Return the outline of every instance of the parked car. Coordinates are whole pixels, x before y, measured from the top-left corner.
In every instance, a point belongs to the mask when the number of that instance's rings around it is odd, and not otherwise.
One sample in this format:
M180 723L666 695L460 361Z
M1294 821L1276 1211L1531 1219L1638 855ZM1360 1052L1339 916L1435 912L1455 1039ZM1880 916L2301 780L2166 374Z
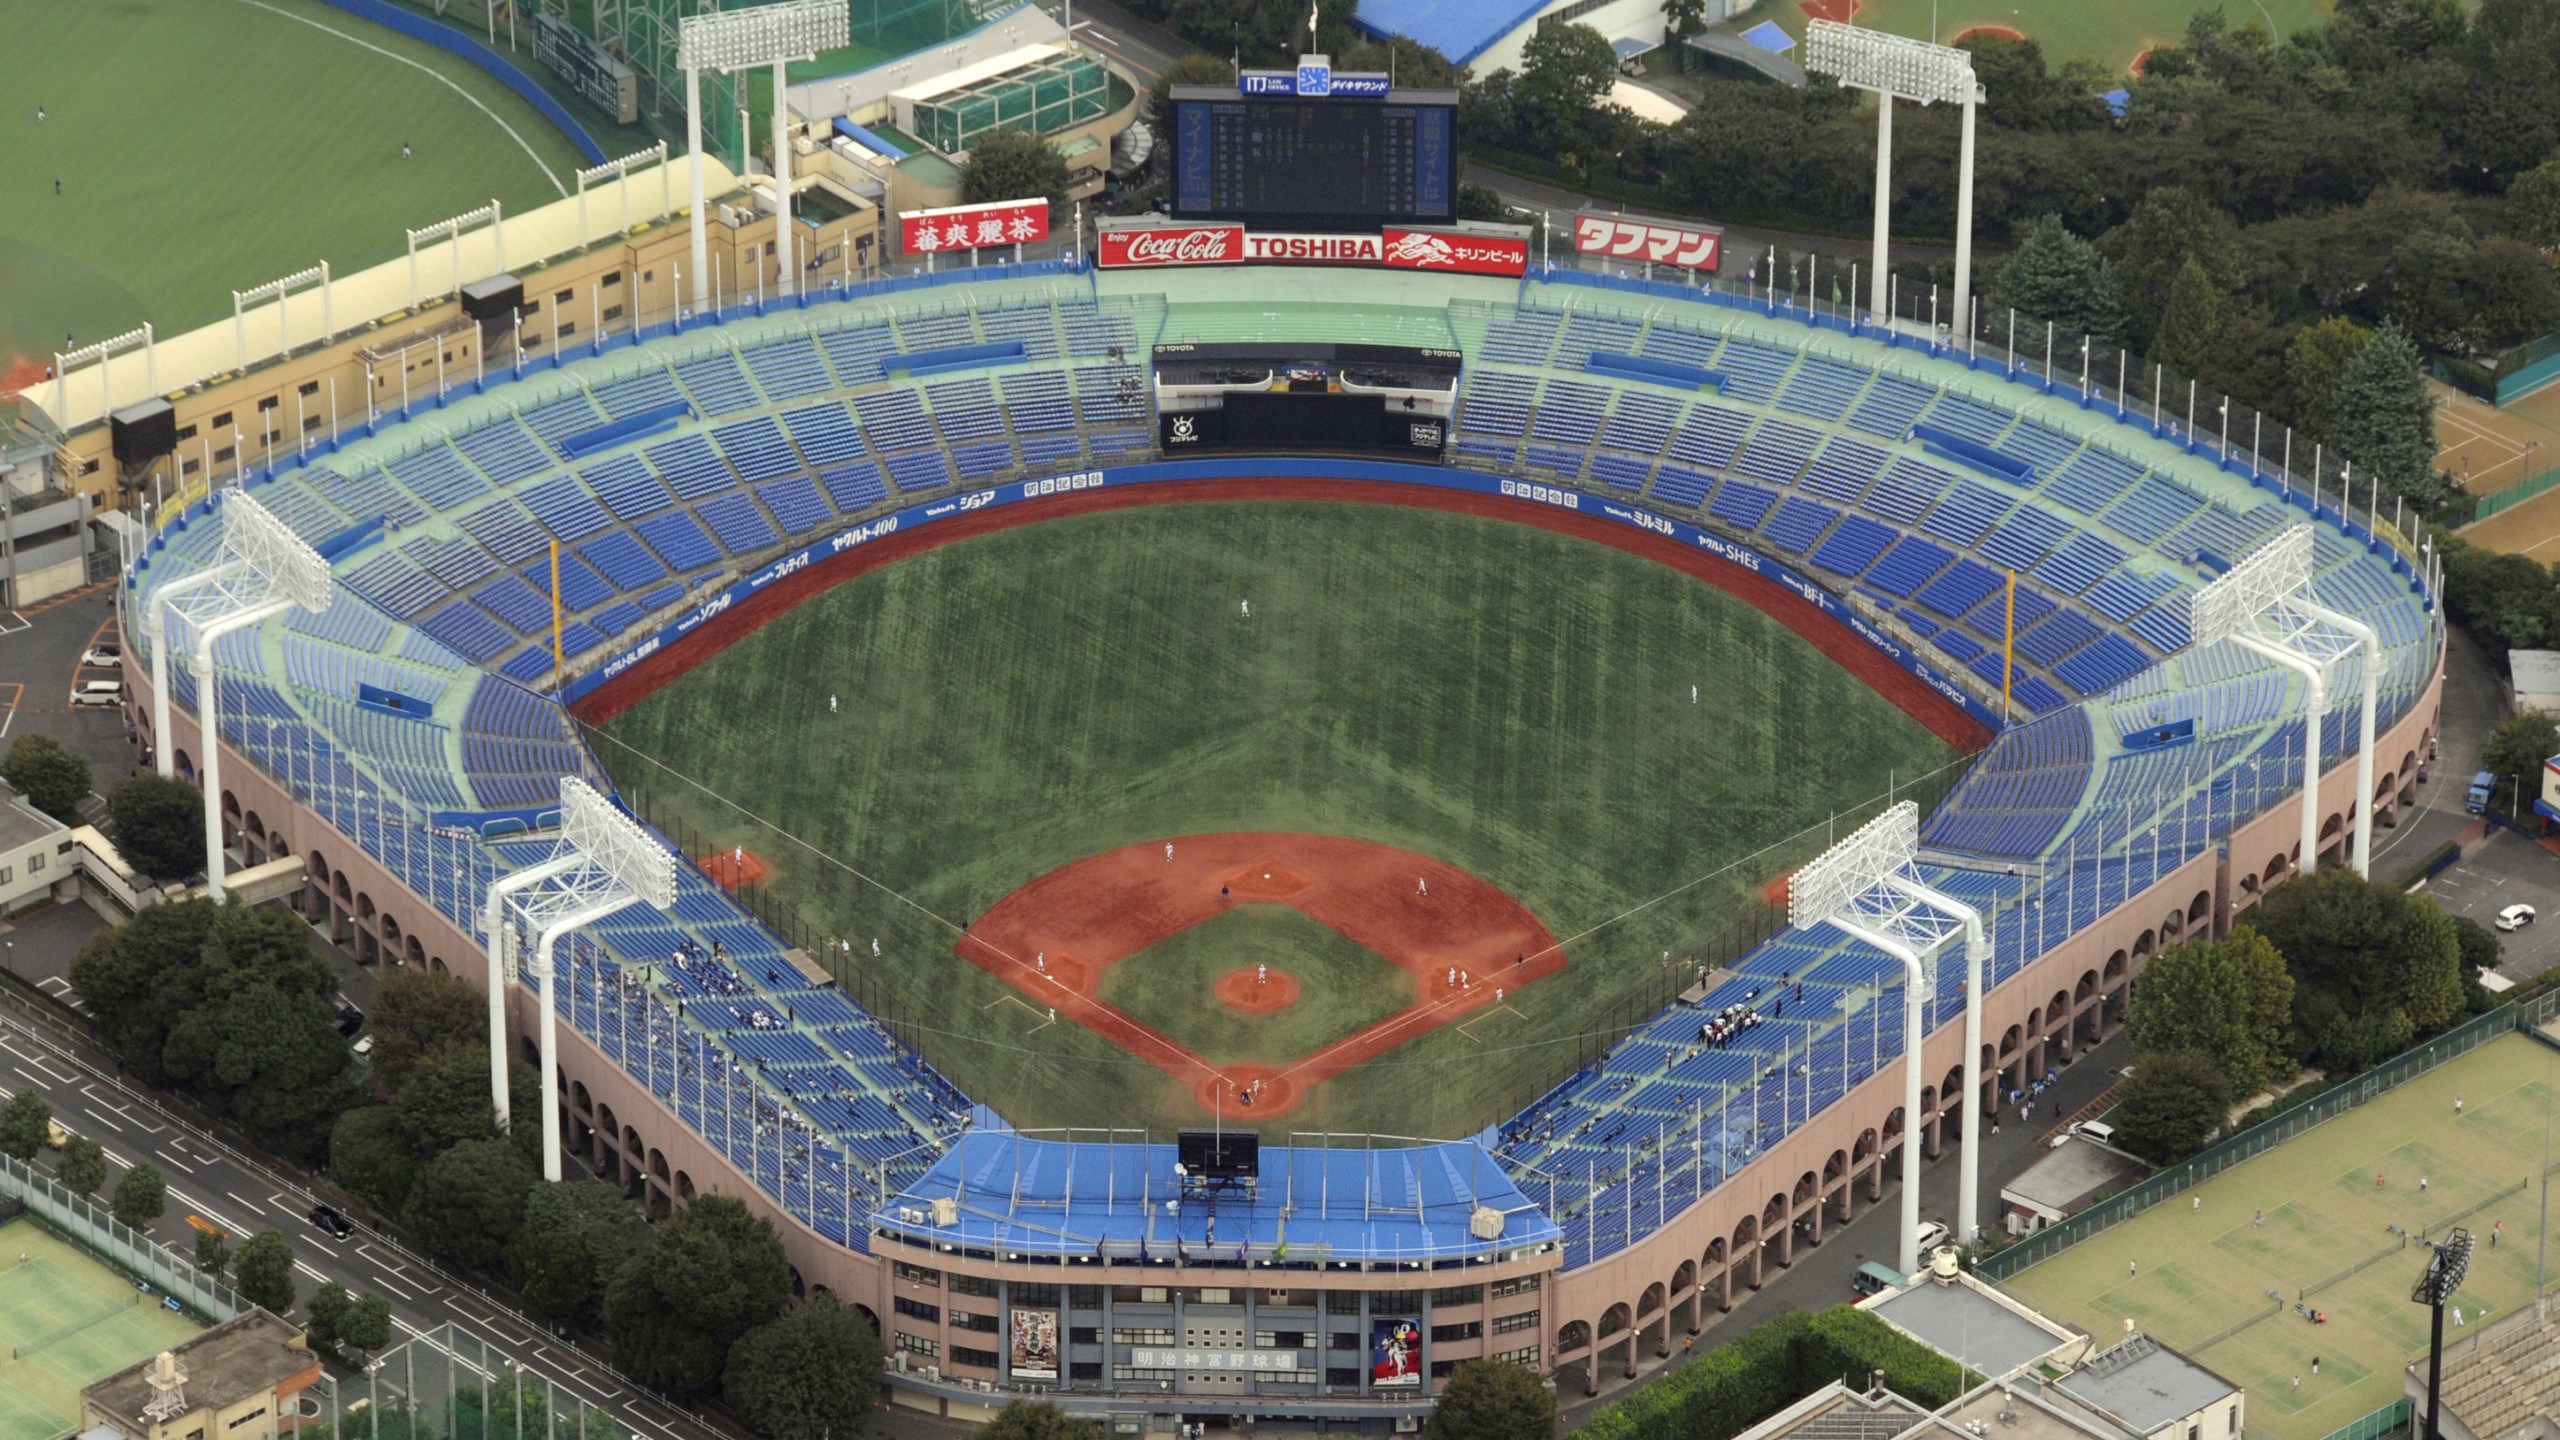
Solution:
M75 686L70 696L72 706L96 706L109 707L121 705L123 695L122 682L115 680L92 680L81 682Z
M2496 929L2502 932L2513 932L2533 923L2537 915L2536 908L2528 904L2519 903L2506 906L2498 914L2493 922Z
M122 650L120 645L115 643L103 643L87 650L83 655L80 662L83 666L106 668L120 668L122 660Z
M316 1205L309 1213L308 1220L318 1229L336 1239L345 1240L354 1233L355 1227L342 1213L326 1203Z

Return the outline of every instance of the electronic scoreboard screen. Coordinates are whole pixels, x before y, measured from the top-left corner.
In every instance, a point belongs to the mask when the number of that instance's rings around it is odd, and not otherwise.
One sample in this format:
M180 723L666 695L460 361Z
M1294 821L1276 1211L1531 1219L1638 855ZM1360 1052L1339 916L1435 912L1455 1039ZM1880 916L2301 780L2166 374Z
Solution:
M1226 220L1274 230L1374 230L1384 224L1447 224L1455 221L1458 178L1455 95L1444 92L1396 92L1377 99L1241 96L1232 92L1182 86L1174 93L1172 215L1180 220Z

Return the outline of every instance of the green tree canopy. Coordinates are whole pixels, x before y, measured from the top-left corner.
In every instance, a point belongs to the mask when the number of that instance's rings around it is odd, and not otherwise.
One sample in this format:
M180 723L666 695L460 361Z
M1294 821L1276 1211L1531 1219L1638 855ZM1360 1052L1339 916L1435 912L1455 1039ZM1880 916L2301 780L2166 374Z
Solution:
M115 1219L136 1230L146 1229L160 1218L166 1209L166 1181L159 1169L146 1161L134 1165L121 1177L112 1194L111 1211Z
M2422 508L2433 508L2447 492L2432 463L2437 450L2433 399L2426 390L2418 349L2397 325L2384 324L2347 367L2329 404L2331 452L2353 462L2360 485L2378 478L2382 491L2402 496Z
M2224 940L2197 938L2154 956L2134 983L2127 1022L2136 1055L2189 1052L2211 1059L2239 1094L2248 1094L2291 1073L2293 979L2276 947L2250 926L2241 925Z
M43 1095L30 1086L20 1090L0 1107L0 1152L22 1161L31 1161L45 1147L52 1108Z
M1044 199L1053 206L1052 226L1055 222L1054 207L1065 202L1074 183L1065 160L1053 146L1027 131L1008 127L978 135L959 169L964 203Z
M2468 299L2469 318L2464 339L2485 352L2502 351L2560 329L2560 281L2556 281L2552 264L2533 247L2509 236L2492 236L2480 242L2475 255Z
M200 873L204 868L205 825L202 792L183 781L142 770L120 782L106 795L114 842L125 860L145 876L157 880L178 880Z
M1600 130L1591 122L1601 115L1618 77L1617 59L1608 38L1591 26L1575 23L1538 26L1524 46L1516 90L1517 118L1531 140L1548 148L1547 154L1581 149Z
M2134 317L2162 317L2170 309L2180 272L2192 262L2205 274L2208 290L2218 294L2237 290L2244 281L2237 226L2227 213L2184 185L2161 185L2145 193L2125 223L2106 235L2101 245L2116 262L2126 305ZM2135 324L2132 338L2139 342L2155 341L2155 327Z
M2166 305L2156 329L2153 357L2173 371L2189 377L2201 376L2216 361L2223 325L2222 300L2205 269L2191 258L2180 266L2169 288Z
M396 1091L407 1078L409 1069L428 1053L448 1046L479 1047L485 1052L488 1041L488 1008L485 993L454 974L404 966L385 966L376 985L367 1028L375 1043L369 1058L375 1078L387 1094Z
M653 1227L650 1243L633 1253L607 1286L603 1310L605 1328L625 1369L643 1383L685 1393L703 1393L719 1383L730 1349L741 1335L779 1316L789 1297L789 1266L773 1228L733 1197L704 1194Z
M341 1282L332 1277L320 1283L305 1302L306 1336L313 1345L324 1350L336 1350L343 1337L343 1323L352 1301Z
M85 1135L73 1135L65 1142L56 1167L56 1177L64 1186L85 1197L94 1195L105 1180L108 1168L106 1153L99 1141Z
M390 1343L392 1317L388 1299L378 1294L369 1292L353 1299L340 1322L340 1339L343 1344L371 1353L378 1353Z
M412 1152L425 1161L464 1141L494 1138L498 1133L487 1050L448 1045L426 1054L410 1067L405 1080L390 1101ZM522 1089L511 1084L511 1102ZM537 1072L535 1094L539 1093Z
M2544 760L2560 754L2560 716L2543 709L2529 709L2502 717L2493 728L2484 747L2482 766L2500 778L2503 787L2497 798L2510 801L2519 814L2528 812L2531 802L2540 795ZM0 1134L5 1134L5 1115L0 1115Z
M1554 1440L1557 1417L1556 1398L1533 1368L1491 1358L1461 1361L1452 1372L1426 1427L1427 1440Z
M330 1136L328 1173L337 1184L374 1205L396 1214L406 1203L420 1163L396 1114L388 1104L352 1108L340 1117Z
M625 1259L645 1245L648 1227L632 1204L615 1188L599 1180L581 1177L557 1183L536 1183L527 1198L522 1222L507 1252L509 1276L530 1307L545 1320L582 1325L594 1323L599 1313L605 1281Z
M1015 1400L1003 1407L979 1432L979 1440L1103 1440L1107 1432L1099 1422L1071 1416L1053 1403L1043 1401Z
M2304 438L2324 440L2329 426L2329 405L2346 370L2370 340L2373 332L2344 316L2333 316L2294 332L2286 347L2283 363L2285 379L2282 401Z
M2014 308L2021 316L2020 347L2028 349L2026 321L2052 322L2063 335L2076 337L2084 333L2104 338L2122 338L2127 328L2113 268L2097 247L2069 231L2058 215L2044 215L2030 222L2021 232L2015 254L1989 278L1987 299L1994 308ZM1989 323L1994 334L2006 340L2005 321Z
M517 1230L536 1174L515 1146L496 1138L460 1142L424 1163L415 1178L404 1212L404 1225L417 1244L429 1254L467 1269L484 1270L496 1267Z
M92 765L51 735L31 730L20 734L0 761L0 778L44 813L70 824L84 823L76 807L93 789Z
M727 1404L749 1427L770 1440L827 1440L834 1434L860 1435L879 1392L884 1354L879 1334L861 1314L823 1292L793 1303L775 1319L743 1334L729 1350L722 1381Z
M250 1236L240 1247L232 1263L232 1286L244 1299L279 1316L289 1313L295 1303L294 1252L279 1230L264 1227Z
M2560 253L2560 152L2517 177L2508 191L2504 222L2507 232L2548 257Z
M2113 1120L2119 1139L2126 1148L2158 1164L2170 1164L2194 1154L2224 1122L2232 1097L2228 1077L2207 1057L2179 1052L2143 1055L2121 1087L2120 1105Z
M193 1260L199 1270L209 1275L220 1276L227 1272L234 1257L222 1231L207 1229L194 1231Z
M2349 869L2337 868L2292 878L2271 889L2251 914L2251 922L2283 955L2296 981L2296 1049L2336 1073L2360 1068L2378 1058L2372 1047L2438 1031L2461 1015L2464 1000L2458 936L2449 919L2429 897L2408 895L2390 884L2367 881Z

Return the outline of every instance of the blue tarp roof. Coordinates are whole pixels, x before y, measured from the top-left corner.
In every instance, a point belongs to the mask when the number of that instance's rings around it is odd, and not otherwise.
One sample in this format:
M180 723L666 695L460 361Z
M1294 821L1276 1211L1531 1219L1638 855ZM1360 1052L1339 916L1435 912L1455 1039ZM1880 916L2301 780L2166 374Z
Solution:
M1544 6L1547 0L1364 0L1352 23L1374 36L1402 35L1437 50L1457 66L1468 65L1506 34L1528 23Z
M1452 1258L1488 1254L1558 1241L1561 1231L1518 1189L1488 1150L1469 1141L1374 1149L1264 1147L1257 1189L1186 1199L1173 1172L1175 1145L1070 1143L974 1130L964 1133L929 1171L874 1215L874 1224L933 1243L997 1252L1108 1256L1116 1259L1317 1262ZM1505 1228L1499 1240L1478 1240L1469 1227L1478 1206L1504 1212ZM937 1199L957 1199L960 1213L950 1227L931 1224L931 1204Z
M1795 48L1796 41L1774 22L1764 21L1741 33L1741 39L1757 48L1773 54L1783 54Z
M2129 89L2119 88L2106 92L2102 92L2099 96L2113 114L2121 119L2127 112L2130 95Z

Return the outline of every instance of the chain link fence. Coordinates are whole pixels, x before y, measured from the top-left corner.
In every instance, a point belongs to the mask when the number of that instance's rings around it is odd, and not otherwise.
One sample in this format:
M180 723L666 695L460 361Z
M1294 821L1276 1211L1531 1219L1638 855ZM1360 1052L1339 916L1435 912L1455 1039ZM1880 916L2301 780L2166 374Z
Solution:
M218 1324L251 1308L229 1288L122 1222L28 1163L0 1155L0 1198L21 1207L45 1226L86 1249L110 1265L179 1302L183 1307Z

